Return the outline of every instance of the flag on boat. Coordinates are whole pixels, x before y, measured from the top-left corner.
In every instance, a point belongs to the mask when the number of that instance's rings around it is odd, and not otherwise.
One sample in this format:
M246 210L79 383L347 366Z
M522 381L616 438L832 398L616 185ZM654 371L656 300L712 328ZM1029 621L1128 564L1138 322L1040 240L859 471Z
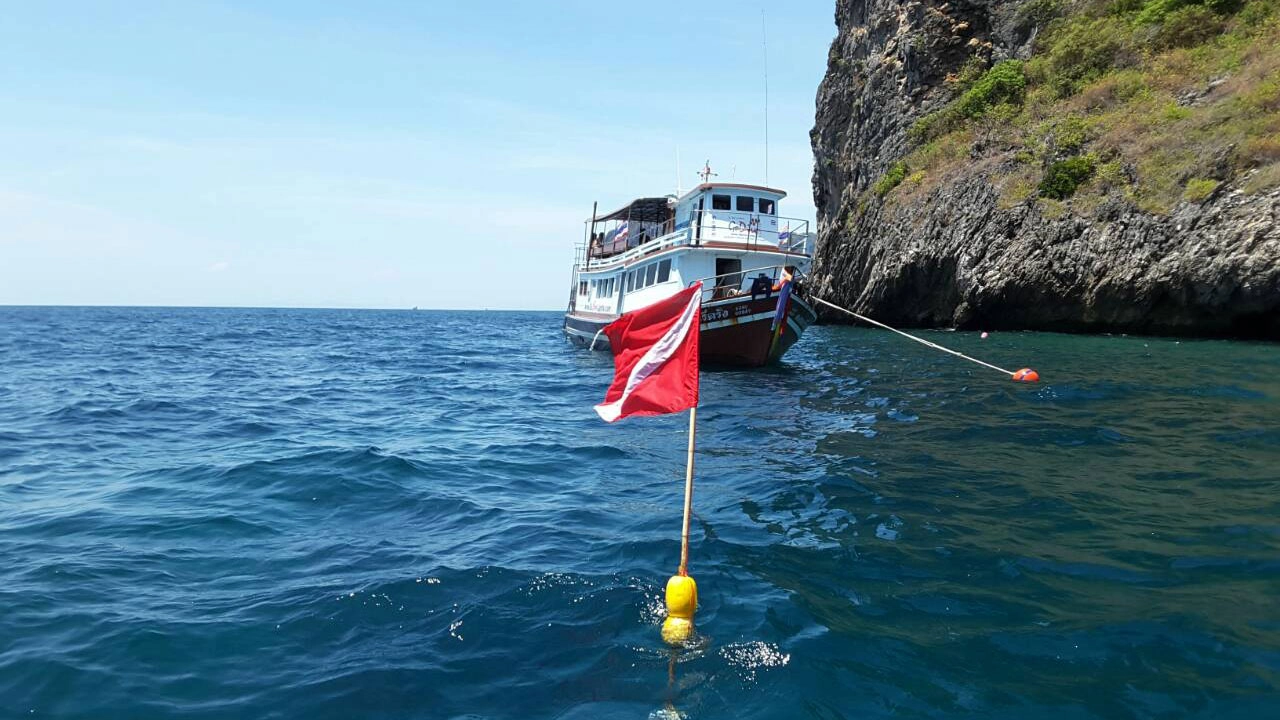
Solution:
M792 286L792 282L788 279L781 283L779 288L779 295L775 310L775 315L771 324L771 330L776 331L785 324L786 317L789 309Z
M781 272L780 282L772 289L778 290L779 294L774 316L771 326L771 337L768 355L773 356L776 347L786 328L786 320L789 309L793 283L793 275L784 267Z
M615 376L603 403L593 408L607 423L631 416L642 416L672 413L695 407L698 402L699 327L702 286L700 282L664 300L624 315L601 330L609 339L615 362Z

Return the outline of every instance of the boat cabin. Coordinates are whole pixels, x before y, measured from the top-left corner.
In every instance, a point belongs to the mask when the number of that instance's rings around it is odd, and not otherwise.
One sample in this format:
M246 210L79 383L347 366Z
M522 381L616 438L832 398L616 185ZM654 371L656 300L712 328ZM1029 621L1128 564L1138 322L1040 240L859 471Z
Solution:
M677 201L675 209L676 229L690 228L694 242L705 239L709 241L778 243L778 204L787 194L782 191L760 186L725 183L705 183L695 188Z

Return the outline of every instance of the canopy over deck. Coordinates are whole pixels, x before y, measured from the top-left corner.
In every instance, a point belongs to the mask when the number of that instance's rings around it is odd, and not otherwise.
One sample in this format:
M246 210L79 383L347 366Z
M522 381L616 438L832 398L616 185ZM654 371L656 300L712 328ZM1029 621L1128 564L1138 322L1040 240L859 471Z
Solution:
M666 196L663 197L639 198L613 212L595 217L597 222L613 220L628 220L642 222L664 223L671 217L674 199Z

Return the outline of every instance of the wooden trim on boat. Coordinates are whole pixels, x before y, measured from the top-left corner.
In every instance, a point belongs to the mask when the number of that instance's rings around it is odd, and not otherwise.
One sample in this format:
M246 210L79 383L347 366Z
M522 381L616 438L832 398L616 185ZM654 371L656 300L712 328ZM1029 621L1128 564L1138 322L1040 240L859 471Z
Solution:
M786 250L766 244L740 243L734 243L719 241L704 241L698 244L682 245L669 248L650 255L646 255L616 264L606 263L581 271L585 275L593 275L599 273L610 273L669 256L682 251L713 250L758 252L764 254L771 254L808 259L812 256L803 253Z
M685 193L680 199L692 194L700 191L720 188L731 189L763 191L779 195L783 198L787 197L786 191L776 188L766 186L758 185L735 183L706 182L700 184L691 190Z
M720 241L708 241L696 246L691 246L695 249L702 248L720 250L737 250L802 257L808 258L811 257L802 253L788 251L772 245L764 245L753 243L735 243Z

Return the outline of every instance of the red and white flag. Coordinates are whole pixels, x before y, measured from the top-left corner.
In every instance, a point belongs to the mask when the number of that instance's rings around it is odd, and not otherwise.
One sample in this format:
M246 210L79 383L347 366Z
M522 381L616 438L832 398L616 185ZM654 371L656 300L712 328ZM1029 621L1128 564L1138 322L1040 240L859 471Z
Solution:
M608 423L625 417L653 415L677 412L696 406L698 402L699 323L702 285L698 283L669 298L639 310L625 314L601 330L609 339L615 362L615 376L602 404L595 406L596 412Z

